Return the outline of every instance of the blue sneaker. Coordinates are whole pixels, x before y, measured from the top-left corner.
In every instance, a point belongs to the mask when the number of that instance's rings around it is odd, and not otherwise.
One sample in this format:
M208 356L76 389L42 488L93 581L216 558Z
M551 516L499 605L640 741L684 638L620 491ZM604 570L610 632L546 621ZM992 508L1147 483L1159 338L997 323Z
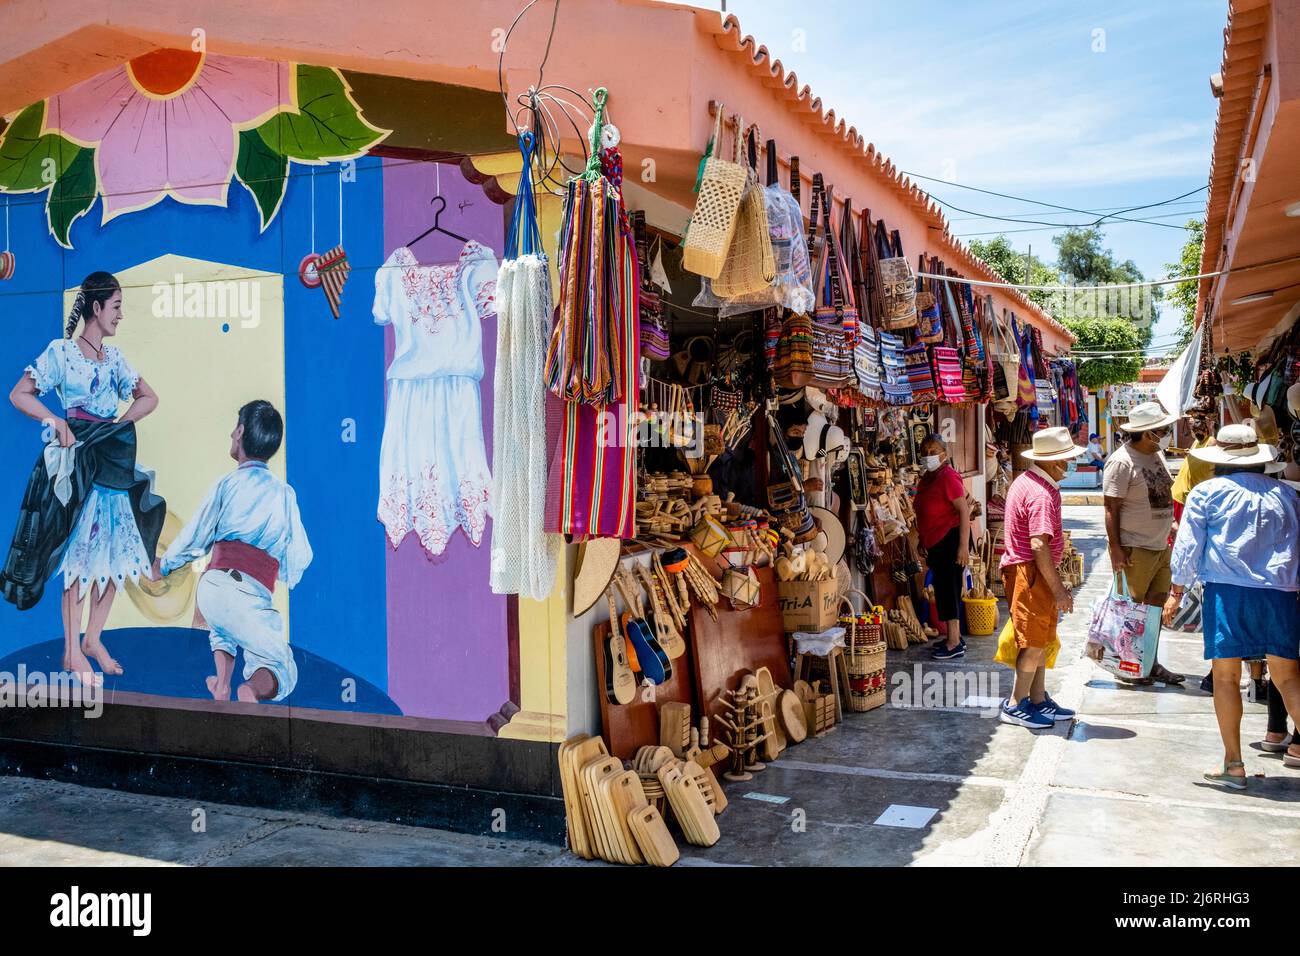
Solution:
M1045 694L1045 698L1043 702L1039 707L1040 712L1045 716L1050 718L1054 721L1066 721L1073 720L1077 715L1076 711L1064 707L1056 703L1050 696Z
M1026 697L1017 704L1013 704L1009 698L1004 701L1000 710L999 718L1001 722L1033 729L1048 729L1054 727L1054 720L1046 715Z
M951 649L946 646L946 642L940 642L931 653L932 660L943 661L964 657L967 649L965 642L963 638L956 647Z

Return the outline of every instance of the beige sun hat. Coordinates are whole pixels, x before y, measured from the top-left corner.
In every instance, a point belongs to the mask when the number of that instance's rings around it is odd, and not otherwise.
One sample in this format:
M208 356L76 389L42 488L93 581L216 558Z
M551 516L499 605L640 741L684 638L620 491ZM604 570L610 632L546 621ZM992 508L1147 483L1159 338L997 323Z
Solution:
M1033 434L1032 449L1021 453L1024 458L1034 461L1060 461L1072 459L1087 453L1087 449L1074 444L1068 429L1064 427L1053 427L1040 430Z
M1169 413L1159 401L1150 401L1138 405L1132 409L1126 423L1118 426L1122 430L1129 432L1143 432L1171 425L1183 416Z
M1225 464L1245 467L1254 465L1274 463L1278 456L1277 446L1259 442L1255 429L1248 424L1230 424L1221 428L1216 435L1216 444L1190 450L1191 455L1201 460L1215 464Z
M573 585L573 616L578 617L594 606L609 586L620 563L621 541L618 537L590 538L579 545Z

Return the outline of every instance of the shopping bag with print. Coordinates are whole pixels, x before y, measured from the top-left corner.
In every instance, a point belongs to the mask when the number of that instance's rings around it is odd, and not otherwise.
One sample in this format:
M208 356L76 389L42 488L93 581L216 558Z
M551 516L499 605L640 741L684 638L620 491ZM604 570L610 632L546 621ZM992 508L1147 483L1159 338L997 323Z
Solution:
M1103 654L1100 663L1103 669L1117 676L1129 678L1149 678L1156 660L1161 622L1161 608L1140 603L1133 600L1129 591L1126 575L1121 571L1108 595L1094 603L1088 634L1088 643L1102 646Z

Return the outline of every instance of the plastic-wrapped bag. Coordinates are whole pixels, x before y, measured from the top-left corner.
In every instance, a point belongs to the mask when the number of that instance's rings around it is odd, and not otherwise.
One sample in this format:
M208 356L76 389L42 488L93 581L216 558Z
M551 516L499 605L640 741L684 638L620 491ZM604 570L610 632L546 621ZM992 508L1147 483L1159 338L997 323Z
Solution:
M1100 664L1102 668L1115 675L1130 678L1148 678L1155 664L1161 624L1161 608L1135 602L1129 591L1126 575L1121 571L1114 586L1108 595L1094 603L1088 634L1088 643L1102 646L1103 654Z
M776 270L771 286L759 293L725 300L718 306L720 317L727 317L776 305L797 313L811 313L815 306L812 268L800 205L796 195L780 186L776 167L777 153L775 140L768 140L765 147L767 162L766 186L762 186ZM797 156L791 163L791 183L796 184L799 179Z

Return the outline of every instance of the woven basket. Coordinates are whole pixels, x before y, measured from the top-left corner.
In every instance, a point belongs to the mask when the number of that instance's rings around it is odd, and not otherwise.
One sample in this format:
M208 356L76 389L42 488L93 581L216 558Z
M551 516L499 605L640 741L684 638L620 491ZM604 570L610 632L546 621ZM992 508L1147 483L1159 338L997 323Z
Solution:
M686 270L711 279L717 279L724 268L737 224L739 208L749 180L748 166L719 158L724 110L719 103L713 139L713 154L705 162L698 196L685 239L683 251L683 266Z
M996 629L998 617L997 597L980 598L965 596L962 599L965 608L966 616L967 632L973 636L991 636Z
M865 605L862 613L855 612L847 596L841 599L848 608L848 613L840 616L840 624L846 628L846 644L844 655L849 678L849 707L856 712L866 712L884 704L886 699L886 644L884 638L883 608L872 607L865 593L851 588L848 593L860 595Z
M746 184L736 217L734 231L723 268L712 284L712 290L719 298L732 299L754 295L770 288L776 274L776 267L767 214L765 193L758 181L756 173L746 162ZM744 121L738 118L736 156L741 156L741 131Z

